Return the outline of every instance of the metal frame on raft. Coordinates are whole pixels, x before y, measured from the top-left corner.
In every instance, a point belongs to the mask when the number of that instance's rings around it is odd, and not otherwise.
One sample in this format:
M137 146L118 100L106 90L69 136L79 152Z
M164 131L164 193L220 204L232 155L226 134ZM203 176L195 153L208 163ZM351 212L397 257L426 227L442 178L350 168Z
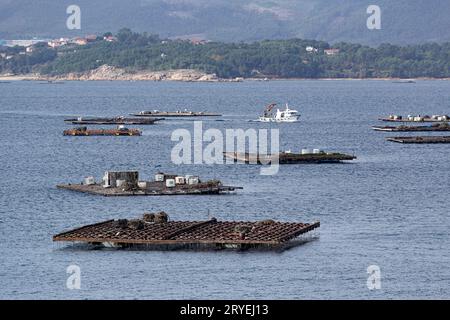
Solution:
M240 221L218 221L214 218L206 221L170 221L166 218L162 220L150 220L144 214L144 219L128 220L110 220L86 226L58 234L53 237L54 242L80 242L92 245L104 247L151 249L156 250L187 249L237 249L242 250L254 248L259 249L275 249L282 250L300 244L295 239L312 231L320 226L320 222L310 223L286 222L279 222L268 220L256 222Z

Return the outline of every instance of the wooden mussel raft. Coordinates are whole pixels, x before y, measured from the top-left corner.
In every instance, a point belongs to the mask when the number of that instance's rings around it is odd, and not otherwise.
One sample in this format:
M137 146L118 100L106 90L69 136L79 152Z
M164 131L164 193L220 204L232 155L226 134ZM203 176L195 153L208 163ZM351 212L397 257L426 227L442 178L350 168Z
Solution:
M418 123L425 122L450 122L450 116L446 115L433 115L431 116L427 115L423 116L419 115L415 116L409 115L405 117L400 115L390 115L387 117L378 119L381 121L390 122L420 122Z
M177 117L218 117L223 116L219 113L201 112L187 111L186 109L182 111L181 110L177 111L161 111L157 110L149 111L142 111L138 113L131 114L132 116L141 117L162 117L166 118Z
M163 195L192 195L221 194L235 191L243 187L229 186L223 185L220 180L201 181L199 177L189 175L185 176L160 173L156 173L154 181L140 181L138 171L106 171L101 183L96 182L94 176L87 177L81 184L66 184L58 185L57 188L86 193L105 196L140 196Z
M277 159L279 164L315 163L339 163L339 162L355 160L356 156L339 153L328 153L318 149L311 150L307 149L303 149L300 153L293 153L290 151L282 152L277 155L271 154L265 155L250 153L228 152L224 152L224 157L235 161L236 162L241 162L249 164L265 164L276 163Z
M141 136L142 132L137 129L130 129L120 126L116 129L89 129L86 127L79 127L71 129L64 130L63 135L66 136Z
M53 241L62 242L79 242L101 247L134 248L163 250L180 249L239 249L243 250L253 248L278 249L288 248L300 243L294 240L299 237L307 234L313 230L320 227L320 222L310 223L286 222L278 222L271 220L252 222L219 221L214 218L204 221L172 221L164 211L159 213L145 213L141 219L126 220L128 219L110 220L82 227L53 236Z
M372 129L376 131L395 132L433 132L446 131L450 131L450 124L445 122L443 123L435 123L431 125L425 126L407 126L403 125L397 126L373 126Z
M406 137L390 137L386 138L387 141L406 144L437 144L450 143L450 136L410 136Z
M158 121L165 120L162 118L138 118L116 117L107 118L85 117L80 117L76 118L64 119L65 122L70 123L77 125L153 125Z

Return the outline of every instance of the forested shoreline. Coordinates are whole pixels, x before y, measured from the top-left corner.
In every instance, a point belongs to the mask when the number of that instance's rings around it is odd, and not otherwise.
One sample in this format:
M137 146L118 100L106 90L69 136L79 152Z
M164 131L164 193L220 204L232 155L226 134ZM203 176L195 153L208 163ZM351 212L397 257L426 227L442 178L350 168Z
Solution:
M295 39L285 40L268 40L249 43L231 43L162 39L158 36L144 33L135 33L128 29L122 29L115 35L107 33L84 45L71 44L53 48L44 43L35 44L30 51L23 47L0 47L0 74L25 74L34 73L51 76L86 72L105 65L121 68L130 72L171 70L180 69L194 69L226 79L239 77L248 78L383 78L450 78L450 43L439 44L431 43L403 47L389 44L383 44L375 48L358 44L344 43L331 44L320 41ZM115 41L105 41L109 38Z

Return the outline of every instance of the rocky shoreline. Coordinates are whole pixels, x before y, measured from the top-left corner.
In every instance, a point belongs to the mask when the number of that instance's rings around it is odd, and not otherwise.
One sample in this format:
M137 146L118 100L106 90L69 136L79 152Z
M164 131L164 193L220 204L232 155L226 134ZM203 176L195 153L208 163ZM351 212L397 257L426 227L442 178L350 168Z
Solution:
M51 81L111 81L115 80L124 81L172 81L195 82L208 82L231 81L241 81L238 79L231 79L233 80L219 78L214 74L209 74L196 70L184 69L161 71L140 71L132 72L121 68L105 65L103 65L96 69L85 72L63 74L65 75L50 76L38 74L12 75L0 75L0 79L8 80L28 80Z
M33 81L170 81L193 82L241 82L245 78L226 79L220 78L213 74L208 74L197 70L189 69L183 69L159 71L130 71L113 66L103 65L96 69L84 72L76 73L71 73L55 76L50 76L39 74L23 74L19 75L9 74L0 74L0 81L28 80ZM389 78L317 78L313 79L305 78L247 78L244 80L253 81L260 81L269 80L273 81L282 80L376 80L380 81L423 80L450 80L447 78L423 78L411 79Z

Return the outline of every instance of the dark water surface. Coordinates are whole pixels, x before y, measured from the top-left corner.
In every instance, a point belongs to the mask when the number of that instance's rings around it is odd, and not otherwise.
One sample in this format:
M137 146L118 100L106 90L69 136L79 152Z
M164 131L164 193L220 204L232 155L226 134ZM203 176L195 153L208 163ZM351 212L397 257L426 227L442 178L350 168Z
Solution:
M67 82L63 85L42 85L37 82L15 82L0 85L0 164L0 298L100 299L104 298L149 299L216 298L223 299L380 298L450 298L450 234L449 205L450 145L402 145L384 142L386 134L370 131L380 115L419 113L435 114L450 113L450 83L442 81L420 81L415 84L397 84L379 81L282 81L277 82L210 83L101 82ZM145 127L143 137L62 137L62 131L69 126L62 121L68 115L118 115L149 109L170 110L184 108L224 113L223 121L205 120L204 128L270 128L278 125L252 123L247 121L257 117L264 105L273 101L293 104L302 114L301 123L279 125L282 149L318 148L357 154L358 160L351 164L297 165L283 166L276 176L260 176L259 167L240 165L175 165L170 162L171 132L178 128L193 129L193 122L188 120L171 120ZM112 250L85 250L52 243L52 235L71 228L112 218L140 216L143 212L165 210L174 219L206 219L209 214L225 220L279 219L288 221L321 222L319 238L285 252L168 252ZM57 183L78 182L86 175L101 177L104 171L112 169L137 169L149 180L157 170L221 179L225 183L243 186L244 190L228 196L106 198L55 189ZM68 290L66 268L73 263L81 267L81 290ZM381 269L381 290L369 290L366 285L368 265L378 265Z

